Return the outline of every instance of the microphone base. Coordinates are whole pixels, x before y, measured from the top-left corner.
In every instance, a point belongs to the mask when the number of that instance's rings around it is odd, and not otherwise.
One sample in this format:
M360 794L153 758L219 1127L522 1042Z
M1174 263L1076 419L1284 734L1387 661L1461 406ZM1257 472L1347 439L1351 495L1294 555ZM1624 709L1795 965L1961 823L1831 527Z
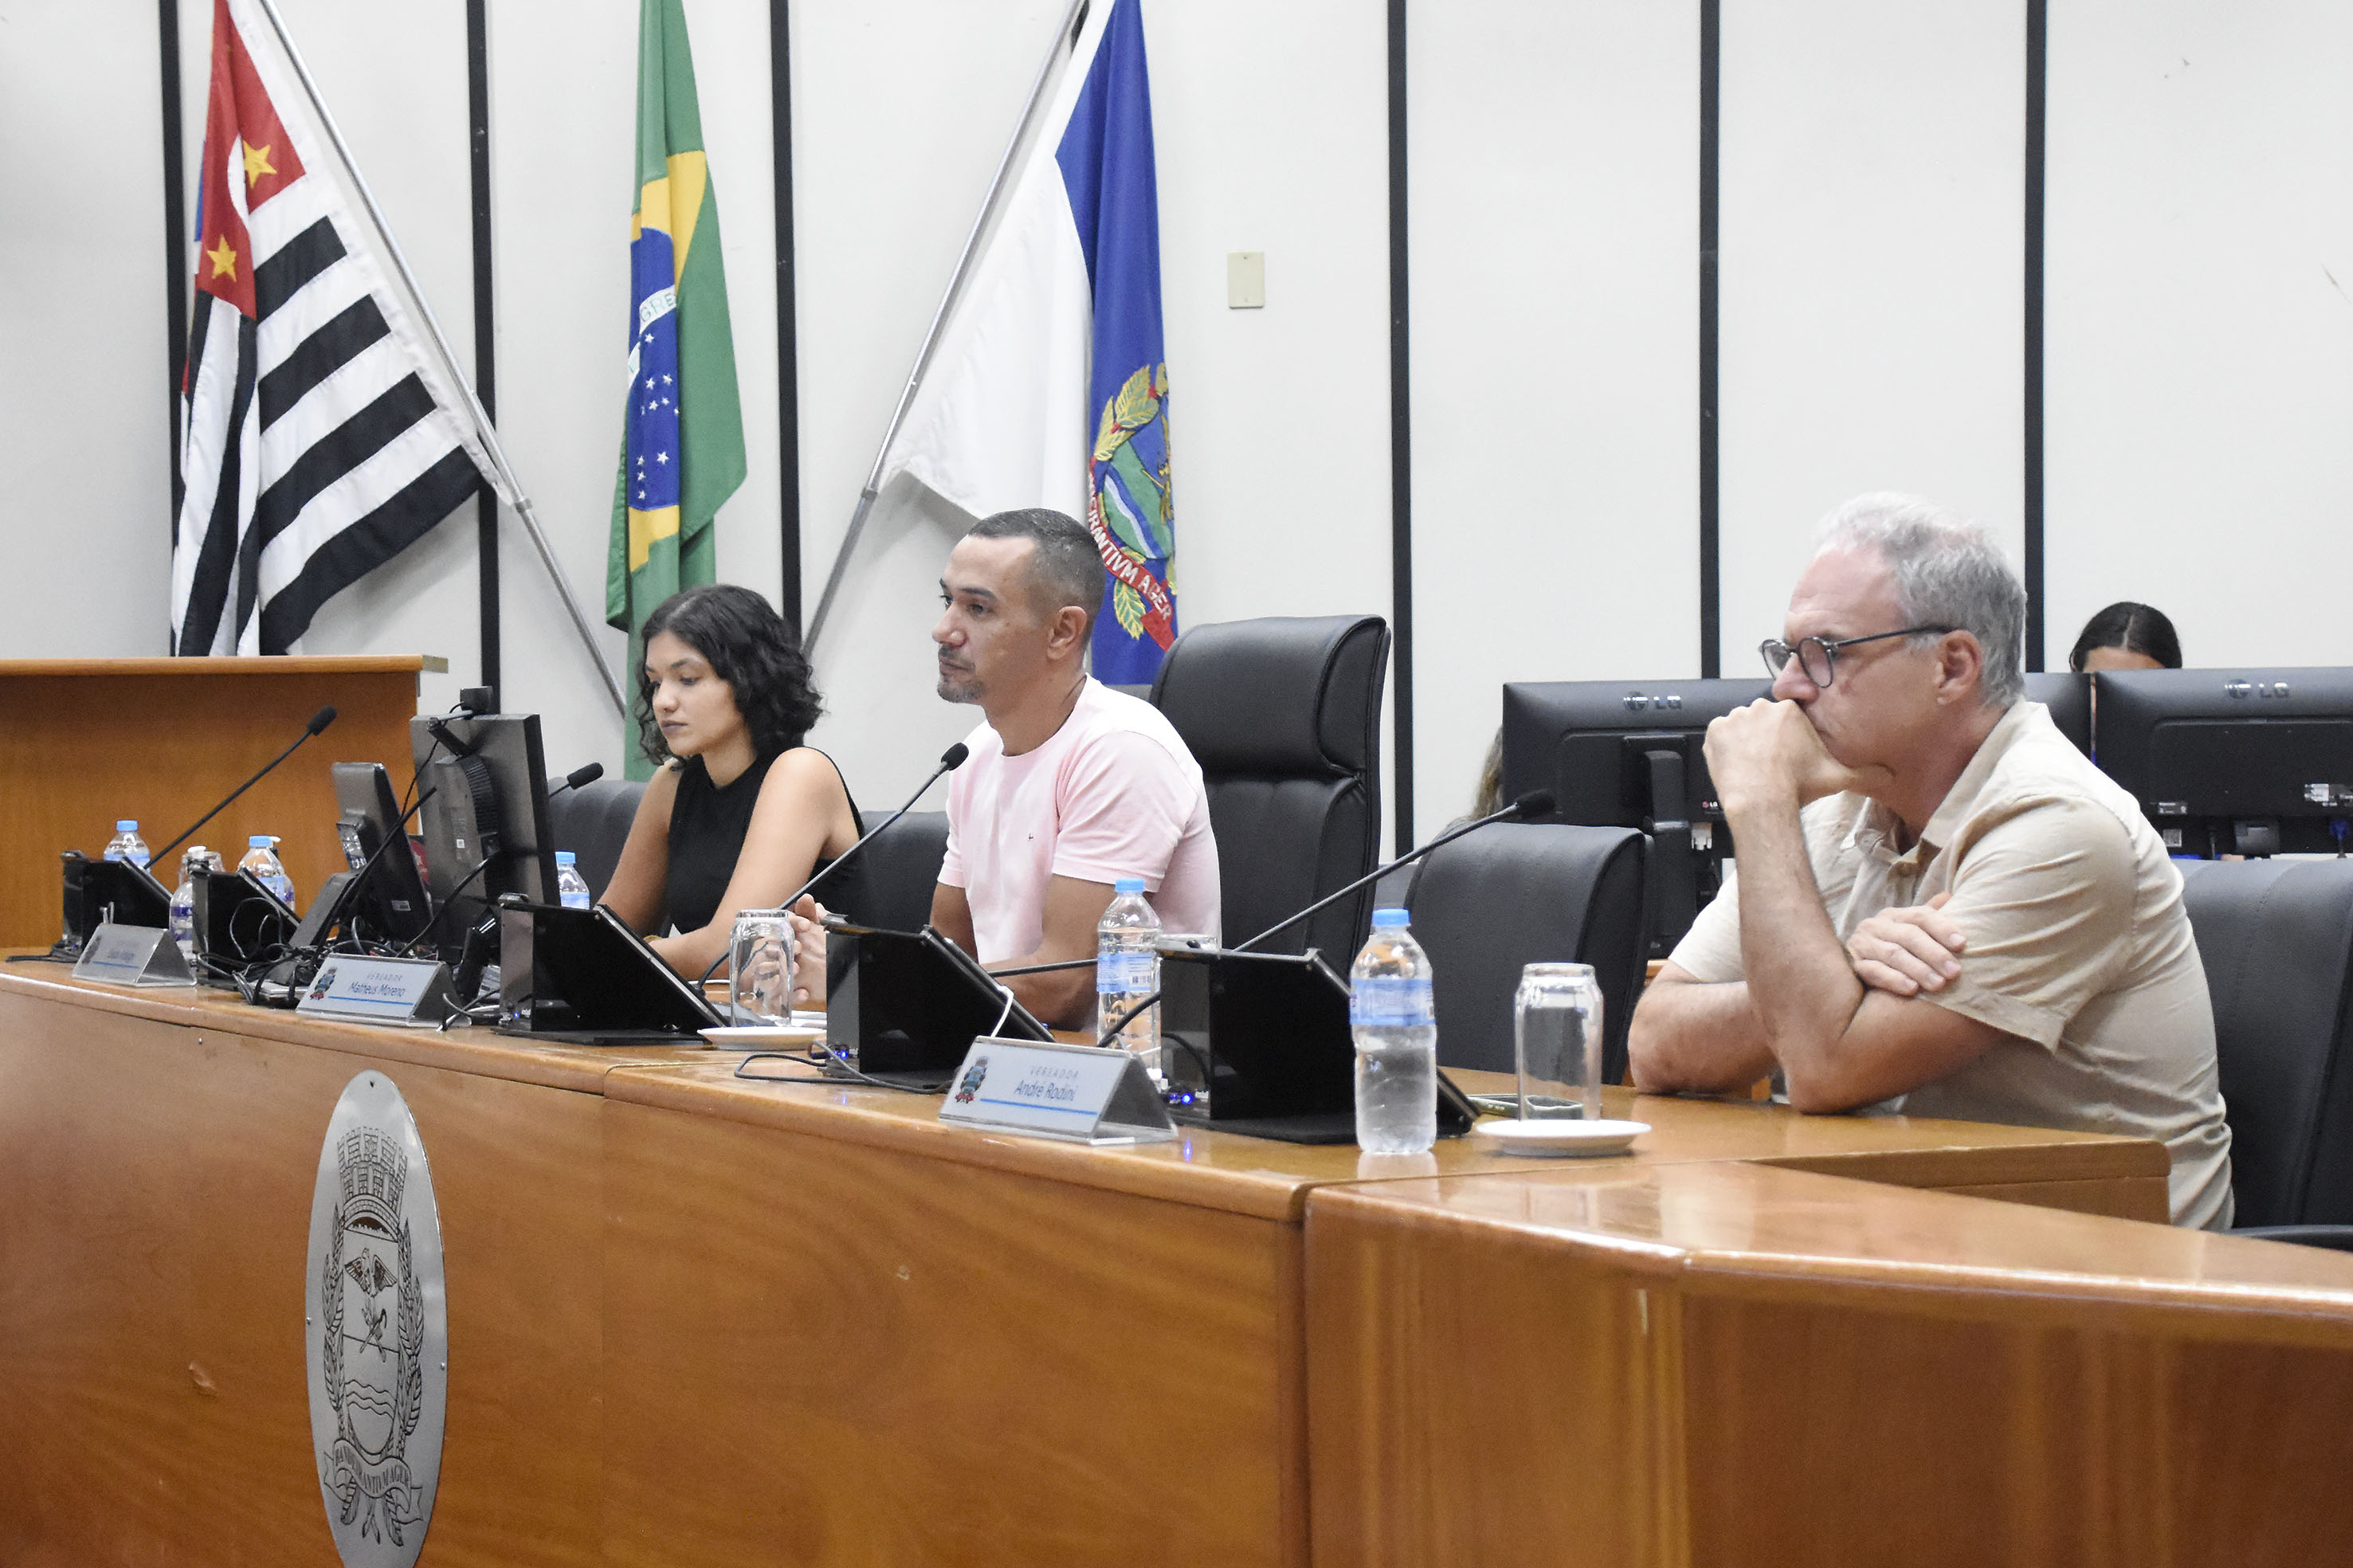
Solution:
M1298 955L1165 947L1160 950L1162 1057L1173 1103L1207 1095L1207 1114L1173 1108L1171 1112L1188 1124L1301 1143L1345 1143L1355 1142L1354 1042L1348 1017L1348 984L1314 952ZM1476 1110L1440 1073L1438 1131L1445 1138L1467 1133Z

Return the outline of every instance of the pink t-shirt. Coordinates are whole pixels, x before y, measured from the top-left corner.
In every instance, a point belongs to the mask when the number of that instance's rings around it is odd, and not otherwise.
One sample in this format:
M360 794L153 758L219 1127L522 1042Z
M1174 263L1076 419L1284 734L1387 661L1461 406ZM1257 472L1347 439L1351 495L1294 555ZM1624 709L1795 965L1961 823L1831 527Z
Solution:
M998 733L985 721L966 738L971 756L951 777L947 804L950 833L939 882L966 889L979 959L986 963L1026 956L1040 945L1047 884L1053 876L1109 884L1123 877L1140 877L1164 931L1219 936L1220 876L1201 770L1166 718L1148 703L1088 679L1072 713L1050 738L1028 753L1008 758Z

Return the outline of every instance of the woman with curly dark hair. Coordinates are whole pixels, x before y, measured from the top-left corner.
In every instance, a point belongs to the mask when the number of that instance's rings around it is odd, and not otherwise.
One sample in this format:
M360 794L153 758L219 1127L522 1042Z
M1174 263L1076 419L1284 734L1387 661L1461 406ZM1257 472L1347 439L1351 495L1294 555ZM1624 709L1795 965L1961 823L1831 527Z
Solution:
M680 973L699 976L725 953L738 910L771 908L855 843L861 826L845 783L829 757L800 743L823 708L794 633L760 594L734 584L690 587L663 602L645 623L637 714L644 752L661 765L645 792L604 902L640 932L669 926L674 934L653 937L650 944ZM840 904L858 861L827 885L827 898Z

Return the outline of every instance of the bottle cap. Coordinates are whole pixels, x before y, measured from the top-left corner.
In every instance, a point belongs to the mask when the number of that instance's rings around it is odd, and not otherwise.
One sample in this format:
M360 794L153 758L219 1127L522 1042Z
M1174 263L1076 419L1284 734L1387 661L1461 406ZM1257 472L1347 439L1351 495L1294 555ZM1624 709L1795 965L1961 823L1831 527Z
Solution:
M133 819L118 820L115 826L118 832L135 832L139 825L137 821Z
M557 865L562 866L575 865L576 858L575 852L558 850L554 852L554 858Z
M1409 910L1401 907L1388 907L1374 910L1371 924L1377 929L1404 928L1409 924Z
M260 848L268 848L273 846L276 840L273 836L263 834L249 835L248 843L250 847Z
M1145 880L1139 878L1118 878L1114 883L1114 890L1116 895L1142 894L1145 890Z

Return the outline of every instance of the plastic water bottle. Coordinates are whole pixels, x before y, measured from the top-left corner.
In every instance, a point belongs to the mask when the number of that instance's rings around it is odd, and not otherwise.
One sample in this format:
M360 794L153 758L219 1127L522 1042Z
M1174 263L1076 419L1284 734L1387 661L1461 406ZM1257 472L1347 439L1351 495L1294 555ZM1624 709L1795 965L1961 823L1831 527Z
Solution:
M1390 907L1374 911L1372 936L1352 966L1350 1013L1356 1052L1356 1123L1358 1146L1366 1154L1417 1154L1431 1150L1436 1137L1436 1040L1430 967L1427 955L1409 933L1408 910Z
M104 859L111 861L127 861L142 868L147 867L152 859L149 847L138 834L138 821L132 819L122 819L116 823L116 835L108 844L104 852Z
M195 961L193 901L194 896L194 876L199 869L218 869L218 857L201 845L192 845L183 851L179 881L171 899L169 919L170 930L192 968Z
M1098 924L1097 992L1098 995L1097 1028L1104 1028L1159 989L1159 958L1156 946L1161 929L1159 919L1145 900L1142 879L1123 878L1114 881L1114 897ZM1145 1006L1120 1028L1116 1042L1141 1059L1156 1079L1160 1072L1157 1003Z
M588 910L594 905L590 889L576 868L575 851L554 851L560 903L569 909Z
M294 884L273 850L279 837L269 835L254 835L249 837L249 849L239 864L239 870L250 872L290 910L296 906Z

